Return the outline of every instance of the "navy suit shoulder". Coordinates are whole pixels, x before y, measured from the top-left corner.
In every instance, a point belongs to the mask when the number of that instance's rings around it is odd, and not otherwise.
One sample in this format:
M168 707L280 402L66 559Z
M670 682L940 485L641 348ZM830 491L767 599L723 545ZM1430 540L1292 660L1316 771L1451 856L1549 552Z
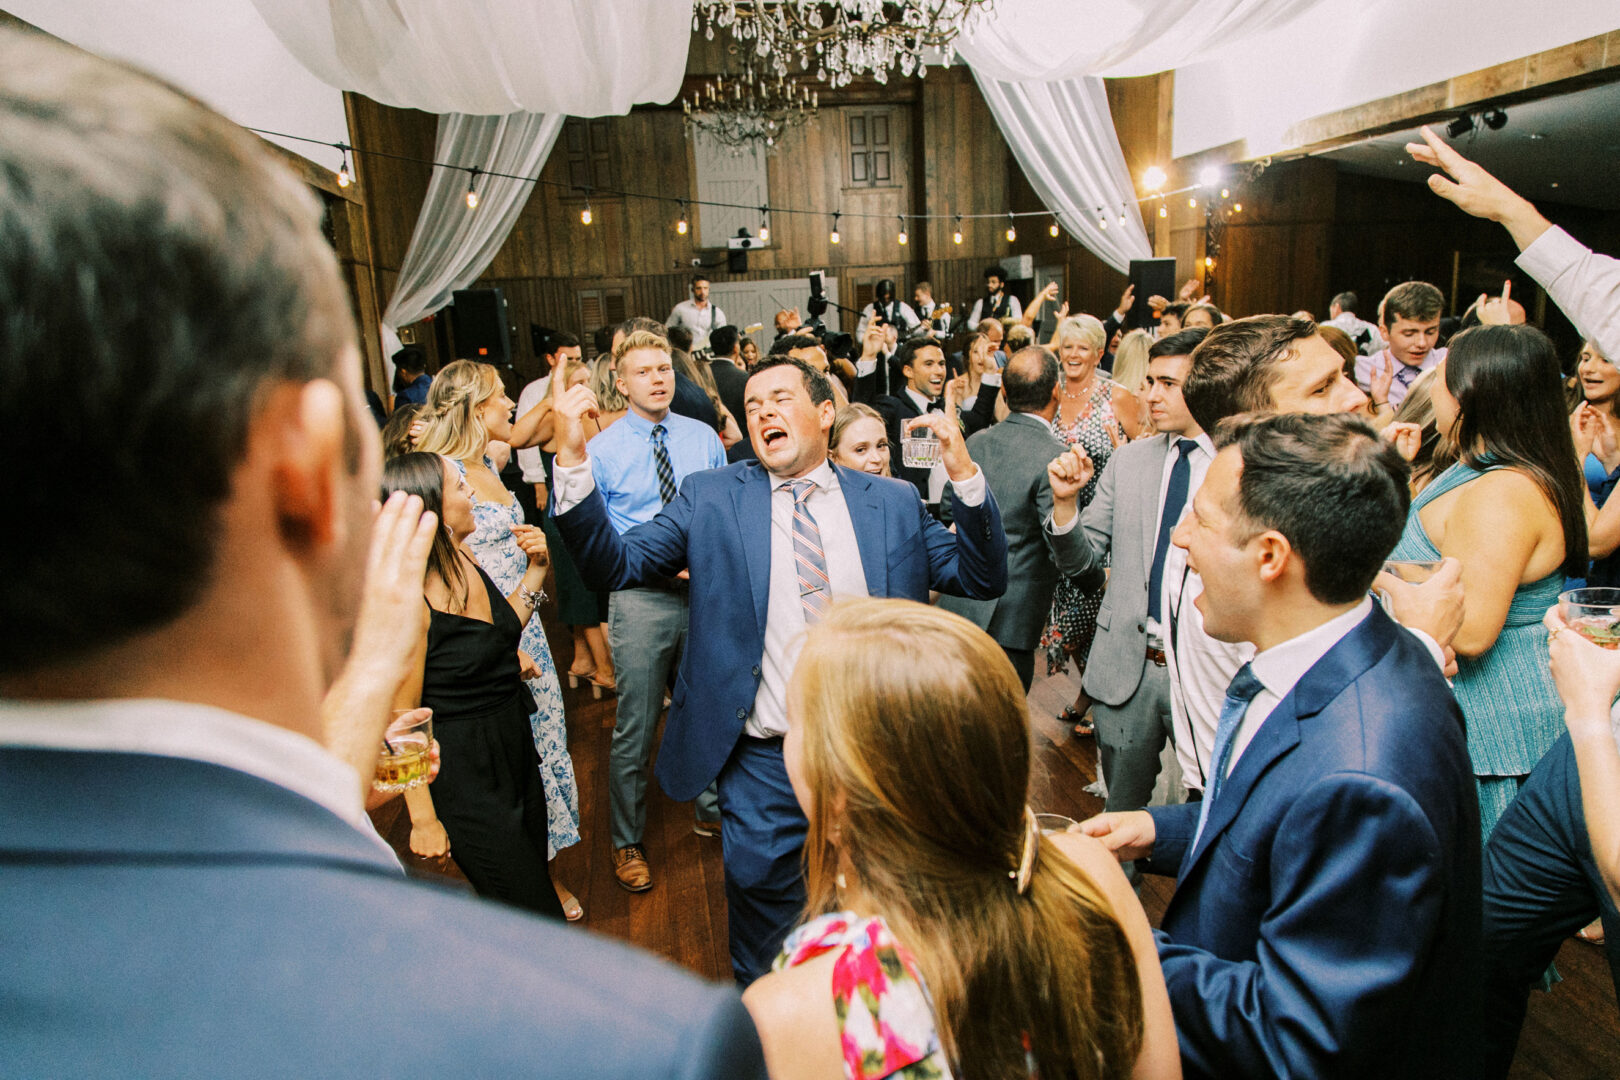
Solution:
M328 811L278 786L217 765L145 755L0 749L0 916L7 962L0 964L0 998L29 1007L0 1009L0 1074L37 1077L154 1075L385 1076L699 1077L765 1075L757 1038L733 988L706 983L636 949L450 889L405 879L386 853Z

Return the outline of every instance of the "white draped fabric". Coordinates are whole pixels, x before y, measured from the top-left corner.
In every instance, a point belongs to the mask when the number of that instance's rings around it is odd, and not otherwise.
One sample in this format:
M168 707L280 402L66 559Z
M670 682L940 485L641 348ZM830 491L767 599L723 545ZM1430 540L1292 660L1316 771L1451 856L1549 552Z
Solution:
M1111 267L1126 272L1130 259L1150 257L1151 249L1134 186L1117 139L1101 77L1148 75L1203 59L1221 48L1281 24L1322 3L1346 0L1094 0L1078 10L1072 0L998 0L993 16L981 22L971 38L959 38L957 52L970 65L1005 138L1035 190L1067 230ZM1100 227L1098 209L1108 221L1108 229Z
M520 111L592 116L625 114L636 103L666 103L678 95L686 64L692 15L690 0L270 0L252 0L264 20L293 56L320 79L339 89L356 91L385 104L440 113L495 115Z
M435 168L392 298L381 320L385 357L400 349L396 328L418 320L446 305L456 289L465 288L484 271L504 244L534 185L525 181L480 175L477 179L478 207L470 210L465 202L470 174L460 169ZM538 176L566 119L562 114L519 113L502 116L441 115L434 160L521 176Z

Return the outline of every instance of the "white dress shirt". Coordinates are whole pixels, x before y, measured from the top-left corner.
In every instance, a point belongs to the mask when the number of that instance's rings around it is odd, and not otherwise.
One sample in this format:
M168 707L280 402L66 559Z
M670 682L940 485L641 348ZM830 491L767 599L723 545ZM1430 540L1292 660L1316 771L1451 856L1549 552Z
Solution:
M1585 337L1596 341L1603 354L1611 359L1620 358L1620 260L1594 252L1577 241L1561 228L1554 225L1522 251L1516 263L1541 285Z
M770 576L761 681L753 708L745 722L744 733L761 739L786 735L785 690L803 643L805 622L796 579L792 537L793 497L785 479L772 474ZM829 571L832 598L869 595L857 538L836 472L825 459L805 477L817 485L805 503L817 524ZM595 489L589 459L574 467L554 466L554 512L560 515L573 508ZM988 483L977 465L972 476L955 485L955 493L965 506L979 506L985 499Z
M366 814L356 771L308 737L265 722L206 705L159 699L107 699L59 702L0 700L0 745L54 750L142 754L192 760L225 767L263 779L320 805L350 825L398 863L391 847L378 835Z
M931 505L939 503L943 495L944 488L949 481L948 473L942 462L931 467L928 479L928 495L926 502ZM937 399L930 399L918 392L908 384L904 389L905 393L922 414L943 413L941 402ZM903 422L900 436L906 435Z
M515 451L522 471L523 481L532 484L541 484L547 482L540 449L536 446ZM519 397L516 409L516 416L521 417L540 403L549 392L551 377L549 373L525 385Z
M691 298L676 304L666 321L666 326L672 327L681 325L691 332L693 337L693 351L707 348L712 331L718 327L728 325L725 313L711 301L705 302L701 307Z
M1195 447L1189 454L1189 481L1187 498L1175 523L1177 526L1190 508L1193 496L1202 484L1215 455L1212 439L1208 434L1201 432L1194 439ZM1156 504L1158 508L1151 542L1156 545L1162 522L1171 474L1179 455L1175 444L1181 436L1167 435L1168 447L1161 475ZM1160 612L1166 612L1169 599L1169 590L1163 587L1170 577L1172 561L1178 551L1183 567L1187 554L1171 544L1167 548L1165 566L1161 583ZM1150 618L1145 622L1150 644L1163 648L1164 631L1160 621ZM1145 565L1150 575L1154 551L1150 550Z

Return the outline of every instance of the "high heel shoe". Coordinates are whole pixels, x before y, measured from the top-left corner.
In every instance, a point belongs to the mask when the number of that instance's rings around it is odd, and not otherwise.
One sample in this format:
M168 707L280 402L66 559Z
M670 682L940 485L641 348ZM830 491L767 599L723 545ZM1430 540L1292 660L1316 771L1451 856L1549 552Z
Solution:
M570 668L566 673L570 689L578 689L581 680L592 680L595 674L595 668L584 671L577 671Z
M593 698L599 700L603 698L604 694L611 695L616 693L616 683L611 681L603 682L596 679L593 675L589 680L591 684Z

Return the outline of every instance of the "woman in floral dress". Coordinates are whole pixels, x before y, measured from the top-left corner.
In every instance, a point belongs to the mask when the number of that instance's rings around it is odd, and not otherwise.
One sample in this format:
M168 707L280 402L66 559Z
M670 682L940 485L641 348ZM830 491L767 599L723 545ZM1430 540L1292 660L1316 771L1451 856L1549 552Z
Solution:
M1068 446L1081 446L1095 464L1095 475L1078 496L1081 509L1090 503L1103 470L1114 448L1140 433L1140 411L1131 392L1103 376L1098 370L1106 345L1104 326L1091 315L1079 315L1062 320L1053 338L1059 358L1062 387L1059 411L1052 422L1055 435ZM1050 616L1040 644L1047 652L1048 674L1058 674L1072 658L1080 676L1093 639L1106 581L1078 583L1061 577L1054 593ZM1059 719L1075 725L1076 734L1092 735L1092 725L1083 719L1091 704L1083 689L1075 702Z
M514 589L528 563L510 528L524 522L521 508L503 485L485 452L492 438L523 446L527 416L514 425L512 418L514 406L493 366L464 360L447 365L435 378L428 399L428 426L418 439L416 449L444 455L456 465L473 490L473 514L478 527L466 543L477 562L503 592ZM519 645L540 670L540 676L526 680L536 706L531 721L546 796L549 822L549 859L558 851L580 841L577 785L567 746L567 733L561 687L539 618L527 623ZM553 877L558 896L571 922L584 915L576 897Z

